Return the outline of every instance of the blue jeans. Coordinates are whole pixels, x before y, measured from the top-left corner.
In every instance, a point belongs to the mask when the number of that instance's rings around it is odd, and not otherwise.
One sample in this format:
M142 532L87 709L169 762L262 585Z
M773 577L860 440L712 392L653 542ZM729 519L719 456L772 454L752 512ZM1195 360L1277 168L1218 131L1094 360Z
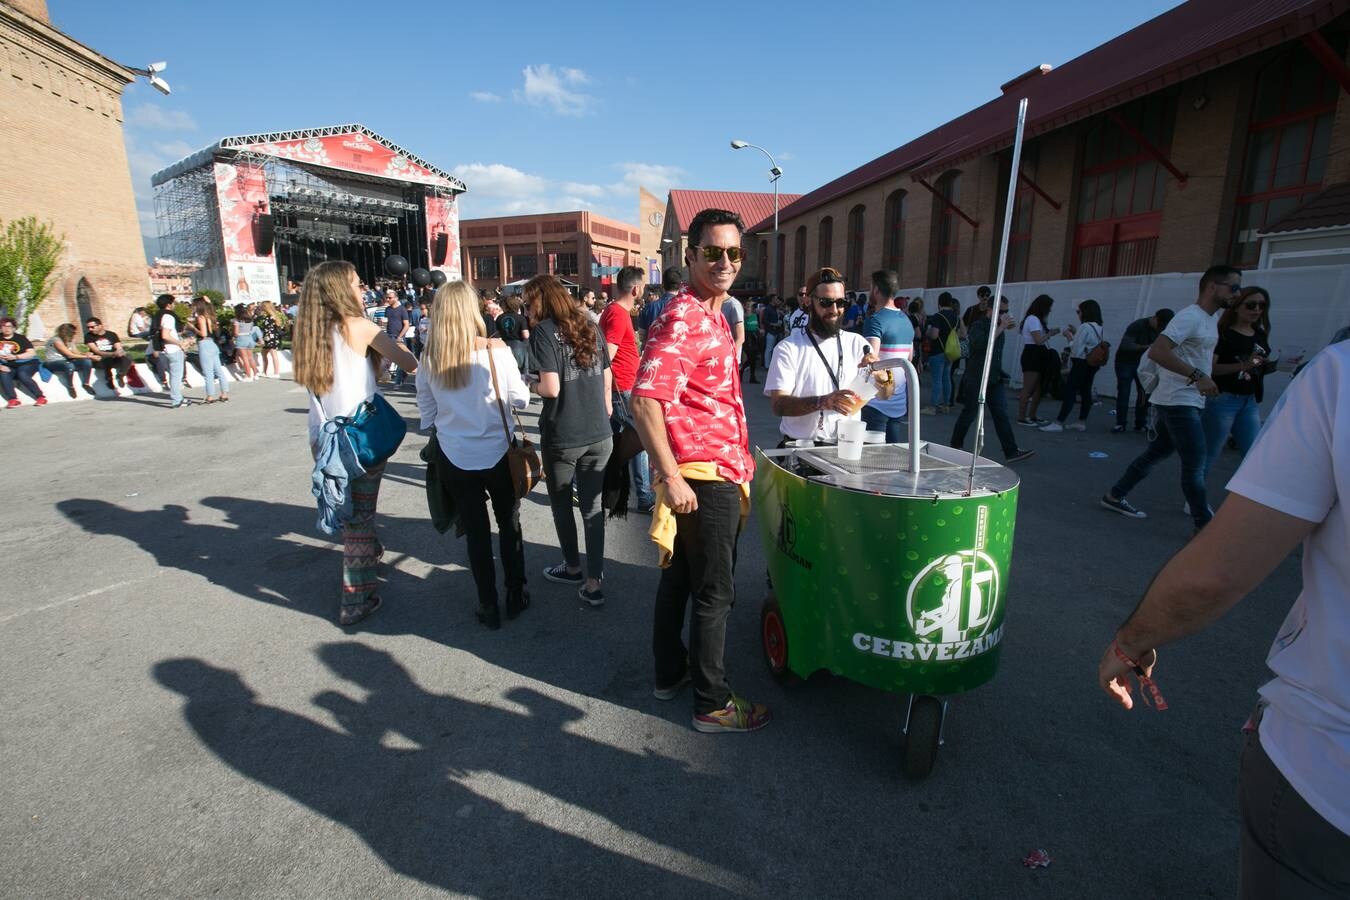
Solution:
M72 375L78 376L79 383L86 386L90 385L93 377L91 360L82 358L72 359L50 360L43 363L43 367L57 376L70 393L74 391L74 382Z
M167 366L169 374L169 390L172 403L175 407L183 402L182 386L185 364L185 354L181 352L165 352L161 354L161 359Z
M1205 476L1207 455L1205 431L1202 424L1200 408L1188 406L1156 406L1156 434L1144 452L1131 463L1121 478L1111 489L1112 497L1122 498L1149 474L1156 465L1176 451L1181 461L1181 486L1197 528L1203 527L1211 518L1206 497Z
M952 388L950 376L950 362L942 352L928 356L926 362L931 378L931 402L933 406L944 406L952 403Z
M228 390L217 344L207 337L198 343L199 365L205 384L205 388L208 399L214 398L219 394L227 394ZM216 385L218 381L218 390Z
M0 372L0 392L6 401L11 401L18 398L14 388L17 381L18 388L35 401L44 396L34 378L40 367L40 362L36 359L26 359L26 360L3 363L10 371L6 372Z
M1206 474L1212 469L1225 444L1230 433L1236 440L1240 454L1244 458L1254 442L1261 428L1259 406L1254 396L1233 394L1225 392L1207 400L1202 419L1207 449Z
M861 417L869 431L884 432L886 443L903 443L906 439L906 432L903 417L890 417L870 405L862 407Z
M630 476L639 507L653 504L655 499L651 481L648 454L642 450L629 461ZM628 411L631 407L631 391L615 391L613 399L613 412L611 423L615 430L616 441L619 433L626 424L634 424Z
M1137 389L1134 423L1136 429L1143 429L1147 404L1147 398L1137 375L1140 360L1122 363L1118 359L1114 367L1117 381L1116 412L1116 424L1122 428L1126 428L1132 386Z

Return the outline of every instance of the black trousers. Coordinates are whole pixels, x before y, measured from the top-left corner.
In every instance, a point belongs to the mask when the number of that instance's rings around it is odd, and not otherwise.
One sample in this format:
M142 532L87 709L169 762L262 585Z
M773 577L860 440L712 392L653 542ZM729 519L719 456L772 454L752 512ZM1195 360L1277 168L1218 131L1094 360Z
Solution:
M671 565L662 571L655 601L653 639L656 683L661 687L677 683L689 666L694 690L695 714L724 708L732 692L725 678L724 649L727 619L734 602L734 573L740 525L740 486L723 481L690 481L699 505L693 513L677 514L677 532ZM692 599L693 608L687 649L682 638L685 616Z
M1066 422L1076 399L1080 404L1079 421L1086 421L1092 405L1092 388L1098 369L1088 364L1085 359L1073 358L1064 391L1064 395L1057 418L1060 423Z
M132 367L132 361L127 357L108 356L99 358L93 362L95 368L101 369L104 373L105 380L109 386L113 385L114 374L124 378L126 374Z
M1005 384L995 376L991 380L986 391L986 407L991 417L1005 457L1012 457L1020 451L1006 408ZM966 437L978 414L979 379L977 375L963 379L961 397L963 408L955 424L950 444L953 448L962 449Z
M490 500L498 527L500 554L508 591L523 588L526 582L525 574L523 540L519 519L519 504L515 497L506 454L494 466L484 470L467 470L457 467L447 459L442 471L448 475L447 488L455 503L460 522L464 528L472 575L475 581L480 606L495 606L498 598L491 542L491 529L486 505Z

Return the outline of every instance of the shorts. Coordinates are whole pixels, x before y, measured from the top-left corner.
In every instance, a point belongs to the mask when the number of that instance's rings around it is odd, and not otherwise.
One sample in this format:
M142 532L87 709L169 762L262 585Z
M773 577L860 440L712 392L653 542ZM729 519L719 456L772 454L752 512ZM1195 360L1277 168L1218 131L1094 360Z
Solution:
M1058 355L1052 350L1043 345L1029 344L1024 346L1021 356L1020 361L1023 372L1034 372L1044 376L1050 374L1052 370L1058 368Z
M255 348L256 343L251 335L247 336L237 336L233 339L236 350L250 350Z

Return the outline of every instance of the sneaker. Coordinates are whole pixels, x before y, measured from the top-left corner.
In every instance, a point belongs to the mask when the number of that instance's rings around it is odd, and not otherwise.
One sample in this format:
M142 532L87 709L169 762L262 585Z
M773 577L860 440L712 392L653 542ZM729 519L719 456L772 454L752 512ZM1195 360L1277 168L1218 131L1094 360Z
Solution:
M1037 417L1034 420L1038 427L1043 427L1043 426L1051 424L1052 420L1045 419Z
M1062 432L1065 430L1063 425L1059 422L1055 421L1041 427L1041 431L1048 433L1057 433Z
M1124 433L1126 431L1126 427L1122 425L1115 425L1111 427L1110 432L1114 434Z
M1104 508L1114 511L1124 516L1139 519L1147 518L1146 513L1134 507L1122 498L1114 498L1108 493L1100 498L1100 505Z
M1022 449L1007 457L1006 462L1013 463L1023 461L1030 458L1035 455L1035 451Z
M657 699L663 701L669 701L675 699L686 685L691 682L691 673L687 668L685 672L673 685L665 687L658 685L653 688L653 696Z
M933 415L937 413L936 407L929 405L921 408L921 413L925 415Z
M1189 516L1191 515L1191 509L1188 501L1183 503L1183 514ZM1212 507L1207 504L1207 507L1211 520L1215 514Z
M78 399L78 395L74 386L71 386L66 389L68 394L71 399Z
M593 608L601 607L605 604L605 600L602 589L598 587L594 590L587 590L583 585L578 591L578 596Z
M45 396L39 396L35 401L35 405L40 407L47 405L48 401Z
M732 695L723 709L694 714L692 723L695 730L704 733L718 733L747 732L757 730L768 724L771 718L768 708L761 704L756 704Z
M568 573L565 562L543 570L543 576L548 580L557 583L584 586L585 578L583 572Z
M1039 427L1038 420L1028 417L1026 418L1020 418L1016 420L1017 424L1034 427Z
M16 398L10 400L6 403L7 408L15 408L20 406L21 402Z
M1082 432L1086 432L1086 424L1081 421L1077 421L1066 426L1066 430Z

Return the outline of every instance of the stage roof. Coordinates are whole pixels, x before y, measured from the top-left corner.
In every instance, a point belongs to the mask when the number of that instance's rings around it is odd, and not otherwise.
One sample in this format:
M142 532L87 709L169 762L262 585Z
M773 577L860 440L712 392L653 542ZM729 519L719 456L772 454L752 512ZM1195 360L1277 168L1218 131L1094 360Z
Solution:
M344 125L226 137L153 174L151 181L155 187L216 160L226 161L242 154L269 156L306 166L334 169L349 175L380 180L418 183L459 193L468 190L462 181L360 124Z

